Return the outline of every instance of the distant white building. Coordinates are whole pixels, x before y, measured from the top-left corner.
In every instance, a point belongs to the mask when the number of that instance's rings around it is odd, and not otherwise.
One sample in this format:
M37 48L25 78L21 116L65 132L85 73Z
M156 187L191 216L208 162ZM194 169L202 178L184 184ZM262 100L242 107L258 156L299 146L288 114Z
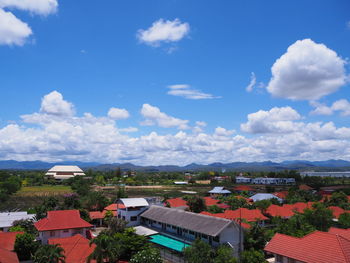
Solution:
M338 172L318 172L310 171L300 172L301 177L302 176L311 176L328 177L350 177L350 171Z
M8 232L9 228L12 227L14 222L18 220L20 220L33 219L34 221L35 214L29 214L26 212L3 212L5 213L0 213L0 233L1 231L6 232Z
M227 190L223 187L214 187L213 189L209 191L209 193L211 196L222 195L224 196L227 195L231 194L231 191Z
M124 198L117 200L118 218L120 218L128 222L127 225L128 227L133 226L140 225L140 214L149 208L149 204L147 200L144 198Z
M52 178L56 180L63 180L71 178L77 176L85 176L85 174L82 169L81 170L78 166L62 165L57 165L48 170L48 172L44 175L50 178Z
M236 182L237 184L244 183L251 183L251 180L253 179L241 176L237 176L236 178Z
M255 178L251 179L251 183L254 184L274 185L284 185L295 184L295 178L275 178L257 177L259 178Z
M253 200L253 202L264 200L267 200L275 198L276 199L280 202L284 201L280 198L272 194L268 193L258 193L254 195L249 198Z

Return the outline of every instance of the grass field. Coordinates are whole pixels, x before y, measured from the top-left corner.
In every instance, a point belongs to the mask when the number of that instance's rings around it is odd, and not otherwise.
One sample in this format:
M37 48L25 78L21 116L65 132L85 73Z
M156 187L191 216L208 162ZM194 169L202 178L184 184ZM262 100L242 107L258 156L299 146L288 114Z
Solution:
M51 194L59 194L72 192L72 191L70 186L58 185L44 185L42 186L38 186L22 187L20 191L16 194L21 195L28 195L28 194L32 195Z

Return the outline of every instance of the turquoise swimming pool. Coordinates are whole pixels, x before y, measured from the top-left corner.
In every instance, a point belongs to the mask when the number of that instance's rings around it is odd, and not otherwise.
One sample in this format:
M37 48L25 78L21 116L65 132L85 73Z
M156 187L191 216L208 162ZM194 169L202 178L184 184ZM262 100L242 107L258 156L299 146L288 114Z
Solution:
M150 236L150 242L156 243L157 244L171 249L180 252L182 252L184 248L185 248L191 245L187 245L189 244L177 240L160 234L158 234Z

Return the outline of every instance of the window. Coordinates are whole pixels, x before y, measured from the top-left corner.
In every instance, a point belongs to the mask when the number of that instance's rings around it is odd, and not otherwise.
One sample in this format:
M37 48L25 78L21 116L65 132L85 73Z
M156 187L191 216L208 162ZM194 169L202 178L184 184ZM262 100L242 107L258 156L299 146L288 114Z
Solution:
M175 231L176 227L177 226L172 226L172 230L173 228Z
M219 236L215 236L213 239L213 241L217 242L218 244L220 241L220 237Z
M208 236L204 234L202 234L202 238L207 239L208 239Z
M283 261L283 257L280 255L276 255L276 263L282 263Z
M188 230L184 229L183 230L184 233L188 233Z
M65 233L68 233L69 231L70 230L66 229L62 231Z
M189 231L190 236L191 235L194 235L194 232L193 231Z
M126 220L125 216L123 216L122 219L125 220Z
M50 231L50 237L54 237L55 235L55 231Z
M137 216L131 216L130 219L130 221L137 221Z
M295 263L296 262L295 259L289 258L288 259L288 263Z

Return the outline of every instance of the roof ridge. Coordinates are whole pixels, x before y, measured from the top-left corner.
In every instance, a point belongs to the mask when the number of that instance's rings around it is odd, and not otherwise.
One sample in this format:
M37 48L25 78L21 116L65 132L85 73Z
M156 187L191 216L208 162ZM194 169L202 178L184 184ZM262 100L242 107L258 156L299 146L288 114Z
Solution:
M350 255L347 255L344 250L343 241L342 243L340 239L345 239L350 245L350 240L349 240L338 234L335 234L337 242L338 242L342 252L345 260L347 261L345 262L350 262Z

